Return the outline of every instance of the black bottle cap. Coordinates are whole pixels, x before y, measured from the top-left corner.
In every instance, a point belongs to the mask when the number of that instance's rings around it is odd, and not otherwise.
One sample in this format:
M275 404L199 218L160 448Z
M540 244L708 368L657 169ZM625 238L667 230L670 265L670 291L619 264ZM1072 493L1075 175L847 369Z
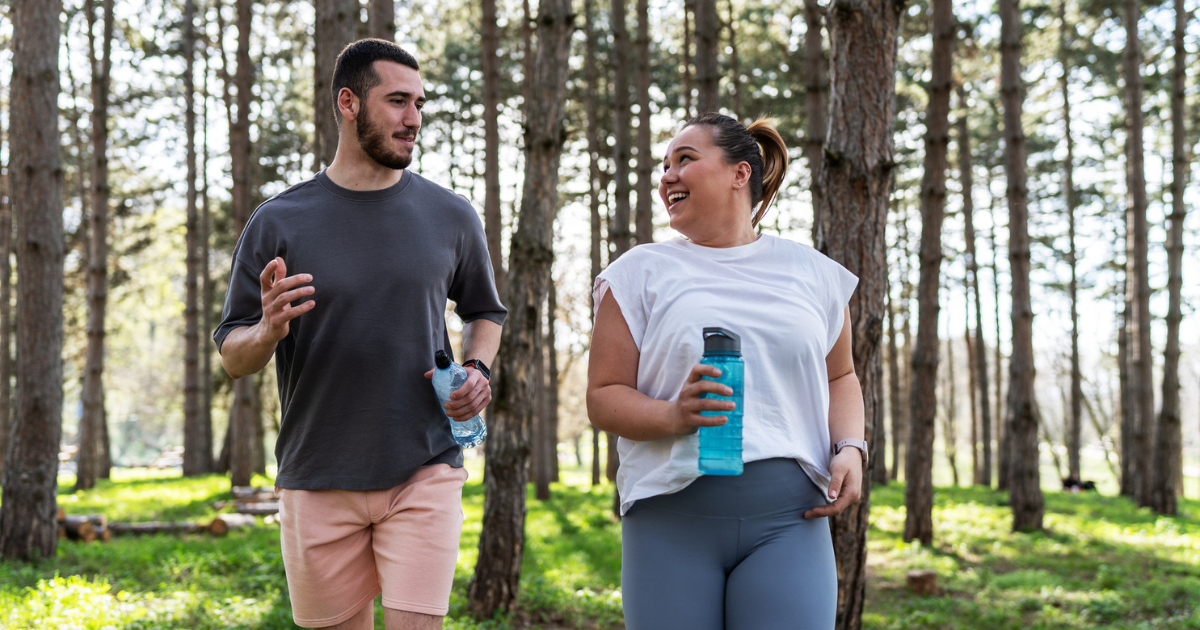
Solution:
M446 369L451 365L451 361L444 350L437 350L435 354L435 362L438 369Z
M703 329L704 343L705 347L704 354L731 354L740 355L740 337L731 331L717 327L707 327Z

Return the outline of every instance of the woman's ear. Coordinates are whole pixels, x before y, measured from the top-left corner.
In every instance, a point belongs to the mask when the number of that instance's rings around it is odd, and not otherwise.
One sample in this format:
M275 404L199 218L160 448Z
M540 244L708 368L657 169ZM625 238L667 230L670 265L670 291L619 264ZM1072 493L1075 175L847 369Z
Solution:
M752 170L750 166L747 162L740 162L736 167L734 182L734 189L744 189L748 185Z

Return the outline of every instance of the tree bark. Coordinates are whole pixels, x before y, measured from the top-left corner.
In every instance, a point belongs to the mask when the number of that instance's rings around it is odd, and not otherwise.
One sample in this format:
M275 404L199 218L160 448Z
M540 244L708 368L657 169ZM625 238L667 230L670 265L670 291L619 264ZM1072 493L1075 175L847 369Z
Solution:
M506 303L510 312L502 336L496 380L492 435L485 444L485 495L483 524L474 576L469 588L469 602L476 615L489 617L498 610L510 611L516 602L524 543L524 527L529 431L537 399L534 369L543 305L551 278L550 269L554 254L550 219L557 209L559 163L565 136L565 106L569 51L573 17L569 0L540 0L538 14L537 57L532 78L533 92L539 95L538 107L528 107L526 133L526 171L518 226L512 238Z
M314 170L330 164L335 157L338 141L338 123L334 110L331 87L336 58L343 48L356 38L361 7L358 0L314 0L316 20L314 34L314 122L315 126L314 143Z
M952 476L952 487L959 487L960 481L957 466L957 435L956 431L957 417L956 383L955 374L956 368L953 351L953 336L946 340L946 354L947 354L944 408L945 409L944 444L945 453Z
M13 245L12 238L13 222L8 171L9 163L1 163L0 168L0 478L3 475L12 420L11 411L12 398L11 379L13 374L11 329L12 323L12 313L11 286L12 273L11 258ZM4 128L0 121L0 154L3 154Z
M975 321L974 351L972 356L976 385L978 389L979 435L981 461L976 484L990 486L992 482L993 456L992 445L992 417L988 386L987 349L982 327L982 310L979 280L979 270L974 223L973 180L973 163L968 119L969 114L964 87L958 86L959 101L963 111L958 123L959 165L962 190L967 262L974 301Z
M806 74L805 95L807 122L804 147L809 168L811 201L814 213L825 204L819 199L820 193L818 171L822 162L822 152L826 137L828 110L827 98L828 82L825 74L827 65L821 36L822 22L821 8L817 0L804 0L804 12L806 25L805 40L805 64ZM814 226L819 222L814 214Z
M11 193L17 228L15 246L19 278L16 316L17 334L16 393L0 502L0 557L11 559L54 558L57 543L56 484L62 413L63 237L63 170L60 162L59 101L60 0L15 0L12 5L13 27L10 120L22 122L11 127L10 156Z
M484 128L485 142L485 165L484 169L485 187L484 214L486 238L494 275L495 284L499 295L505 295L505 279L502 240L503 226L502 221L499 152L500 148L498 112L500 100L499 87L498 30L496 0L482 0L481 47L483 79Z
M996 438L997 448L997 490L1005 490L1009 489L1009 473L1010 451L1008 447L1009 433L1004 405L1005 401L1003 394L1003 356L1001 348L1001 323L999 271L1000 251L997 239L997 214L995 210L995 197L991 196L989 203L989 211L991 222L989 237L992 256L994 319L996 334L996 344L994 348L995 389L996 403L995 413L997 434ZM986 187L987 191L991 191L992 172L989 166Z
M394 41L396 31L395 0L369 0L368 13L368 37L383 39L389 41Z
M652 180L655 159L651 152L650 69L650 45L648 0L638 0L636 9L638 17L635 45L637 60L637 100L638 104L637 159L636 166L637 176L636 191L637 195L636 218L636 240L638 244L653 243L653 210L655 198L655 187Z
M599 118L597 111L598 82L596 68L596 34L593 28L594 0L585 0L585 28L586 38L585 61L585 73L587 89L585 106L587 121L586 134L589 157L589 208L591 225L590 240L591 286L594 287L596 278L601 271L601 249L602 245L600 207L600 175L599 158L600 146L598 130ZM600 432L593 427L592 480L592 486L600 484ZM594 303L590 313L594 323Z
M249 52L249 43L252 24L253 0L237 0L238 41L236 56L236 117L229 131L232 181L232 216L236 239L240 236L253 211L250 176L251 162L250 122L249 117L254 77ZM252 455L255 433L257 389L253 375L247 375L234 381L234 395L229 418L231 483L235 486L250 485L253 464Z
M214 345L210 340L211 318L214 297L210 271L210 247L211 219L207 179L209 156L208 129L208 78L210 67L210 59L207 45L201 47L205 70L202 76L202 107L201 111L202 153L199 174L202 186L199 191L201 202L199 237L200 241L200 288L201 294L200 327L202 333L200 367L200 422L202 441L206 445L202 457L206 472L214 472L212 454L214 443L212 420L212 401L213 389L212 356ZM202 30L207 32L207 26L202 14Z
M897 337L899 333L896 324L896 305L889 290L887 297L888 340L887 355L888 386L889 392L888 406L891 420L892 454L892 467L889 476L894 481L901 461L897 444L899 439L900 411L902 407L901 396L901 382L899 348ZM877 476L874 483L885 485Z
M887 272L885 235L894 161L893 141L895 69L898 27L903 4L892 0L833 0L828 25L831 44L831 83L828 133L820 175L823 205L815 214L821 217L814 239L817 249L844 265L861 280L849 306L854 339L853 356L864 399L866 440L871 443L875 428L882 424L882 363L881 344ZM830 520L839 575L837 629L854 630L860 629L865 587L866 538L870 501L870 484L864 484L861 501ZM871 457L863 479L869 479L879 457Z
M972 480L972 485L981 485L982 463L979 442L979 417L977 401L978 381L975 368L974 351L970 326L970 283L965 286L966 307L963 339L967 354L968 390L967 389L970 426L970 437Z
M1163 401L1158 423L1153 461L1156 462L1151 494L1151 507L1159 514L1173 515L1177 513L1177 491L1181 489L1176 482L1182 469L1182 443L1179 394L1180 390L1179 374L1182 270L1183 242L1183 228L1186 217L1184 194L1187 179L1188 157L1186 151L1185 89L1186 83L1186 50L1184 44L1188 16L1182 0L1175 0L1174 65L1172 76L1172 99L1173 179L1171 188L1172 210L1166 247L1168 252L1168 283L1169 303L1167 319L1167 340L1163 373L1162 393Z
M558 443L559 417L558 413L560 376L556 343L555 321L558 307L557 302L557 289L552 276L548 286L547 309L547 331L545 343L547 360L546 367L547 376L545 390L546 408L545 412L547 429L546 434L546 459L548 466L548 477L551 482L559 482ZM553 234L553 224L551 228Z
M1136 413L1132 393L1129 350L1130 340L1130 322L1132 310L1127 290L1124 290L1125 298L1118 326L1118 380L1120 392L1118 397L1120 421L1120 465L1121 473L1119 493L1123 496L1134 498L1136 493L1136 449L1135 445L1136 431ZM1126 277L1123 284L1128 284L1130 278Z
M744 118L745 114L742 110L741 73L738 53L737 30L738 17L735 11L732 0L727 0L728 21L726 23L728 33L730 54L730 94L734 117L739 119Z
M719 39L719 20L716 7L716 0L693 0L695 8L695 26L696 48L695 60L697 91L697 110L700 115L706 112L716 112L720 110L719 87L718 49Z
M693 115L693 77L692 64L693 60L692 47L692 41L695 7L695 0L684 0L683 25L683 49L681 53L683 70L682 74L684 118L689 120Z
M924 170L920 195L922 222L918 292L918 330L912 362L913 379L910 402L910 422L906 468L906 516L904 541L920 540L925 545L931 544L933 535L932 510L933 491L932 476L934 433L937 404L936 392L939 352L938 334L940 271L942 256L941 235L945 210L950 91L952 86L952 61L956 29L951 0L933 0L931 4L932 62L926 123Z
M1009 254L1012 282L1012 354L1010 360L1009 414L1010 482L1009 502L1013 510L1013 531L1041 530L1044 506L1039 481L1038 452L1038 413L1034 390L1035 373L1032 340L1032 310L1030 300L1030 245L1028 231L1025 140L1021 120L1024 93L1020 75L1021 29L1018 0L1000 0L1001 32L1001 93L1004 116L1005 164L1009 213Z
M1141 62L1142 56L1138 31L1140 12L1138 0L1123 0L1126 43L1123 57L1125 88L1126 123L1126 153L1127 221L1131 256L1127 266L1129 278L1127 288L1133 308L1129 331L1132 393L1136 420L1132 458L1135 469L1135 499L1140 507L1150 506L1150 493L1153 471L1152 451L1154 422L1153 367L1149 306L1151 290L1148 275L1148 244L1147 203L1144 164Z
M1068 263L1070 267L1069 294L1071 326L1071 362L1069 414L1067 428L1068 476L1077 480L1081 480L1080 459L1082 424L1082 390L1079 357L1079 330L1076 231L1076 217L1077 197L1074 184L1074 140L1072 136L1069 81L1070 73L1067 33L1069 28L1066 17L1066 0L1060 0L1060 28L1059 55L1062 72L1060 87L1063 103L1064 137L1066 148L1063 177L1063 187L1068 223Z
M89 0L85 4L89 27L89 57L92 72L91 91L92 102L91 123L91 141L92 147L89 233L90 237L87 280L88 295L87 346L82 390L83 414L81 418L76 490L93 488L100 473L104 459L102 433L106 421L103 379L107 293L108 217L109 195L107 150L108 130L108 112L113 24L113 0L103 0L102 60L98 58L92 28L95 18L93 2Z
M185 63L184 84L187 179L185 314L184 388L184 442L183 475L190 476L208 473L211 448L204 440L200 370L200 277L201 249L203 245L197 199L197 174L195 137L196 131L194 68L195 54L195 0L186 0L184 11L184 51Z
M629 166L631 155L630 89L628 84L629 54L629 37L626 25L627 0L612 0L610 14L611 28L613 40L611 51L612 77L614 91L611 106L613 113L613 151L615 188L609 204L612 209L612 219L609 234L609 242L612 249L609 260L610 264L632 246L632 235L630 229L630 177ZM617 450L617 435L607 434L607 448L606 477L611 481L615 481L619 460Z
M890 478L897 480L907 461L907 453L906 449L909 429L909 401L911 390L911 365L912 345L910 304L912 287L909 281L909 243L906 213L901 209L898 225L898 267L900 279L899 301L896 307L897 317L901 319L899 334L903 336L904 346L898 349L897 364L897 376L899 392L898 404L893 407L892 425L893 465Z

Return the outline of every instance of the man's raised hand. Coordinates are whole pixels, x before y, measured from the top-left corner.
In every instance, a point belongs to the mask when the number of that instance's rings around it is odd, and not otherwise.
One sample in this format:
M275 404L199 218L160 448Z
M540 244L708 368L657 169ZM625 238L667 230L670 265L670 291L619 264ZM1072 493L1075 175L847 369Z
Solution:
M281 257L277 257L266 265L260 276L263 315L259 324L261 333L267 341L276 343L289 335L289 322L296 317L313 309L315 305L315 300L309 300L297 306L290 306L292 302L313 294L316 290L311 286L301 286L312 281L312 276L308 274L300 274L288 277L285 263Z

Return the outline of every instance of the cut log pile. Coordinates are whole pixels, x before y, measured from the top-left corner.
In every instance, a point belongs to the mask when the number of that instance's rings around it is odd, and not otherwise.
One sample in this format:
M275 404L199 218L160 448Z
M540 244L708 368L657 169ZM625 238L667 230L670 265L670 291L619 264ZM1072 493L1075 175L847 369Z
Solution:
M181 534L204 533L219 537L224 536L231 530L255 526L257 522L256 516L266 516L265 523L270 524L277 522L279 508L278 497L270 487L233 487L234 501L218 501L212 505L217 512L232 505L237 513L218 514L207 524L194 521L162 521L129 523L109 522L104 514L78 515L67 515L63 508L59 508L57 514L59 538L85 542L100 540L107 543L113 535L130 535L168 533Z

